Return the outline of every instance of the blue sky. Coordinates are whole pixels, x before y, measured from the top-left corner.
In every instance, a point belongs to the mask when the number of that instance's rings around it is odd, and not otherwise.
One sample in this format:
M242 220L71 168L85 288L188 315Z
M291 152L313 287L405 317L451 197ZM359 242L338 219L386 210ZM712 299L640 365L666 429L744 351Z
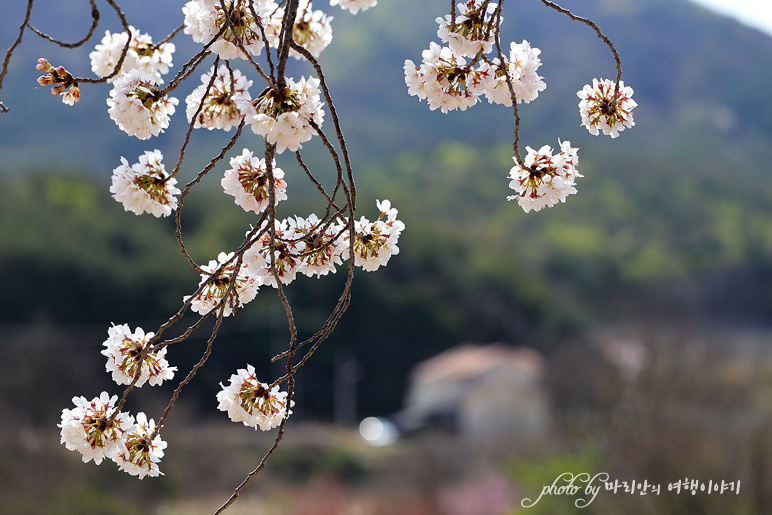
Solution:
M735 18L747 25L760 29L768 34L772 35L772 0L691 0L695 2L718 12Z

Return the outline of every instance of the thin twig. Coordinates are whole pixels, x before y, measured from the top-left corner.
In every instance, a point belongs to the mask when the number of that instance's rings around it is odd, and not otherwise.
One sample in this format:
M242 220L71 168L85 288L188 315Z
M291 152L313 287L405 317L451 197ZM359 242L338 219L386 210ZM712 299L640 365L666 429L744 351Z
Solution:
M7 73L10 59L17 46L21 43L25 28L28 23L30 18L34 0L28 0L27 8L25 13L25 17L19 28L19 32L15 41L7 51L3 61L2 69L0 72L0 89L2 89L2 83L4 78ZM0 112L5 113L10 110L0 101Z
M56 39L44 33L27 22L27 27L42 38L54 43L61 47L68 48L76 48L81 46L91 38L98 24L100 16L100 13L95 3L95 0L89 0L92 9L91 13L92 19L92 24L85 37L74 43L67 43Z
M569 10L561 6L550 0L541 0L545 5L566 15L573 20L583 23L591 27L602 41L607 45L613 54L616 65L617 75L615 89L613 97L615 100L617 97L618 91L622 73L621 64L621 58L615 47L611 41L600 29L595 22L589 19L578 16L574 14Z
M180 196L175 214L175 234L177 241L182 253L192 267L201 272L201 268L197 265L189 255L182 239L181 214L185 197L188 195L192 187L199 182L207 173L213 169L216 165L235 144L239 137L245 124L243 119L237 129L236 133L218 155L214 157L206 167L190 182L186 185Z

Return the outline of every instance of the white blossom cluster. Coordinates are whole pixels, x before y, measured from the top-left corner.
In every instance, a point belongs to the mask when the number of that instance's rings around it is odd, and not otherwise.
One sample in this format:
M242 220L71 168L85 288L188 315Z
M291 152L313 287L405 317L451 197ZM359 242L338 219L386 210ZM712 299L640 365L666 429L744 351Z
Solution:
M121 157L122 164L113 170L111 190L114 199L123 204L125 210L134 212L138 215L147 212L152 214L156 217L169 216L177 207L177 198L174 196L180 194L180 190L176 186L177 180L170 177L162 163L163 156L158 149L151 151L146 151L139 159L139 163L130 165L125 158Z
M107 392L102 392L99 397L89 400L84 397L74 397L72 400L75 406L73 409L64 409L62 413L61 422L58 426L61 430L61 443L65 445L67 449L80 452L84 463L92 460L99 465L104 458L112 459L117 455L118 445L126 432L131 429L132 422L128 413L113 414L117 396L110 397Z
M492 16L499 4L491 2L485 6L485 0L471 0L465 3L458 4L454 27L452 16L447 14L444 19L440 17L435 20L440 25L437 34L443 43L447 43L453 53L458 56L467 57L475 57L479 52L490 53L493 47L496 27L499 22Z
M499 5L485 0L469 0L457 5L455 17L451 15L435 19L439 25L437 35L447 47L431 42L429 49L423 51L420 67L410 60L404 62L405 79L409 94L427 102L431 110L439 109L444 113L457 109L463 110L476 104L482 94L491 102L511 107L514 101L528 103L536 99L547 86L537 71L541 65L540 50L531 46L527 40L510 44L509 55L502 60L498 57L488 57L498 39L502 19ZM561 152L555 155L547 144L537 152L528 146L526 158L522 163L517 155L513 158L517 165L510 170L510 187L518 194L509 196L508 200L517 199L519 204L526 212L552 206L576 192L575 179L582 176L575 169L578 149L570 147L570 142L560 143ZM580 99L579 107L583 125L595 136L601 131L615 139L624 128L634 126L632 111L637 105L632 99L633 90L620 81L618 87L614 81L593 79L593 86L587 85L577 93Z
M305 218L297 216L282 220L276 220L274 230L273 265L280 282L285 285L294 281L298 273L311 277L315 275L318 277L336 271L336 266L341 265L343 259L347 256L348 242L345 238L345 221L331 222L326 223L314 213ZM277 283L271 267L271 236L265 222L256 241L244 254L244 260L249 263L254 271L261 279L263 284L276 287Z
M279 48L284 8L272 0L226 0L224 11L219 0L191 0L184 5L183 10L185 16L184 32L192 37L195 42L208 45L222 30L221 36L211 45L211 50L224 59L246 59L250 56L259 56L266 47ZM294 40L317 58L333 39L331 23L333 18L321 11L311 9L311 0L300 0L293 31ZM300 54L292 50L291 55L300 59Z
M411 59L404 62L405 79L409 94L427 102L431 110L439 109L444 113L457 109L463 110L476 104L483 94L489 102L512 106L512 93L507 82L512 85L513 92L518 103L532 101L547 87L536 71L541 65L539 48L533 48L525 39L521 44L511 43L510 52L503 65L498 58L490 59L484 55L492 51L496 21L493 15L498 4L489 3L486 8L484 0L471 0L465 4L459 4L454 31L451 17L437 18L439 25L438 36L449 45L443 47L432 41L428 49L422 52L422 65L417 67Z
M113 82L113 87L107 100L108 112L119 128L128 134L142 140L155 136L164 131L169 125L169 118L175 111L178 100L172 97L160 96L160 91L153 76L139 70L132 70Z
M615 139L625 127L633 127L634 123L632 111L638 104L632 99L633 90L630 86L625 86L623 81L619 82L618 91L614 97L616 82L606 79L593 79L593 86L586 85L577 94L580 99L579 107L582 123L592 135L599 135L599 130Z
M241 208L262 216L258 229L249 231L239 254L222 252L205 266L198 267L201 277L196 292L182 299L193 311L205 317L219 309L218 316L228 316L255 298L261 285L290 284L299 274L317 278L332 273L353 255L354 266L374 271L399 252L397 243L404 226L388 200L376 201L380 214L374 223L363 217L357 222L336 214L298 216L276 219L275 211L265 212L287 198L284 170L245 149L232 159L220 182L224 190ZM246 123L273 148L267 155L299 150L321 127L325 117L320 80L313 76L270 83L254 101L249 92L253 81L230 65L233 58L249 59L279 45L285 4L267 0L190 0L183 6L184 32L225 61L201 76L201 83L186 97L186 116L191 128L228 130ZM144 140L167 130L179 100L166 95L186 79L201 62L191 61L166 89L159 87L171 67L175 45L167 41L155 44L150 36L130 26L126 32L107 33L89 55L93 72L113 84L107 102L109 115L123 132ZM141 411L134 415L119 410L118 397L103 392L97 398L73 397L74 408L63 408L60 425L62 445L81 453L83 461L113 460L121 470L141 478L163 475L158 466L168 445L159 436L166 414L157 423ZM105 369L118 385L158 386L174 378L177 368L166 361L167 346L180 338L153 345L156 333L126 324L110 326L101 354L106 358ZM113 171L110 193L128 211L166 217L178 209L180 191L174 176L182 163L183 152L173 174L166 171L161 150L145 151L133 165L125 157ZM275 385L258 382L251 364L237 372L217 396L219 410L227 411L231 419L265 431L277 426L290 415L293 402ZM331 16L312 8L312 0L300 0L292 38L315 57L332 42ZM64 96L65 103L73 104L79 97L78 81L62 67L55 68L41 58L36 68L46 73L37 81ZM376 5L377 0L330 0L355 14ZM291 49L291 56L302 59L305 54ZM268 79L257 64L257 73Z
M303 47L315 57L319 57L322 51L331 43L333 36L331 22L334 18L329 16L321 10L312 10L311 0L300 0L293 31L293 38L296 43ZM270 34L269 39L274 47L278 45L282 21L285 12L284 8L274 9L268 28ZM297 59L302 59L302 55L292 48L289 55Z
M346 225L339 223L326 223L313 213L306 218L296 216L287 220L295 236L303 241L305 251L299 256L300 264L299 271L309 277L326 275L330 272L334 273L337 266L342 265L342 260L348 247L348 243L343 234Z
M225 0L225 11L220 0L192 0L183 5L184 21L184 32L192 36L195 42L205 44L212 42L210 49L223 59L232 59L236 58L247 59L247 53L259 57L266 44L261 32L261 25L264 31L270 18L270 14L277 6L273 1Z
M398 212L396 208L392 208L389 200L377 201L377 206L380 212L379 218L372 223L364 217L355 222L353 250L355 266L360 266L366 271L373 271L387 264L391 256L400 253L397 244L400 235L405 227L404 223L396 219Z
M89 400L84 397L73 397L74 409L63 409L60 424L61 443L68 449L80 452L85 463L92 460L99 465L104 458L112 459L123 471L140 477L161 475L158 465L164 454L163 450L167 445L157 433L154 421L140 411L135 419L131 414L117 411L116 404L117 396L110 397L107 392L102 392L99 397ZM105 348L101 353L107 357L106 370L118 385L129 385L136 379L135 386L140 387L147 382L152 386L160 385L164 380L172 379L177 368L171 367L165 358L166 346L157 351L147 348L155 333L146 332L139 326L133 333L127 324L111 326L108 330L108 337L103 344Z
M340 5L341 8L347 10L353 14L357 14L360 10L364 11L377 4L377 0L330 0L330 6Z
M287 219L284 220L275 220L273 246L271 242L271 232L268 228L270 223L266 220L260 228L259 235L256 241L244 252L244 260L260 279L262 284L277 287L276 276L284 286L295 280L297 272L301 265L299 254L305 251L305 242L296 236ZM276 274L275 276L272 270L272 264Z
M324 118L319 79L302 77L298 82L288 77L286 87L280 90L268 89L252 103L242 102L239 106L245 114L245 119L254 133L263 136L269 144L276 145L276 153L282 153L287 149L294 152L301 148L303 143L311 139L315 131L312 123L318 127L322 125Z
M129 25L129 32L112 33L107 30L102 40L89 55L92 71L101 78L113 74L128 43L128 47L121 67L116 75L106 81L115 84L107 102L109 115L121 129L128 134L144 140L163 132L169 125L169 118L174 112L178 102L176 98L161 97L157 86L163 83L162 76L168 73L172 64L172 55L175 50L175 44L168 42L154 44L150 36L139 32L135 27Z
M210 69L186 100L186 116L191 128L229 129L246 124L266 141L266 157L299 150L321 127L325 117L320 78L276 78L285 63L275 66L269 50L280 46L286 2L271 0L191 0L183 5L184 33L205 47L164 90L159 87L171 67L175 45L167 41L156 44L133 26L118 34L108 31L90 55L92 71L112 84L107 112L123 132L144 140L167 130L179 100L166 95L189 77L211 51L226 63ZM299 274L317 278L332 273L348 259L364 271L375 271L399 253L398 240L405 227L389 200L377 200L378 218L353 220L331 212L336 200L322 191L329 202L327 215L277 217L274 208L287 197L285 174L274 159L269 163L245 149L233 158L219 183L240 207L262 217L236 253L222 253L199 269L200 281L196 292L182 299L196 314L228 316L254 299L260 286L289 285ZM466 0L457 6L456 14L437 18L439 43L432 42L423 52L420 66L407 59L403 67L409 94L426 101L431 110L465 110L482 99L507 106L533 102L547 86L539 74L541 51L525 41L510 44L507 56L498 45L502 20L500 5L486 0ZM158 436L167 414L156 423L141 411L135 416L118 410L117 397L104 392L97 398L73 397L74 408L61 411L61 444L80 453L84 462L114 460L123 471L140 478L160 476L159 464L167 444ZM517 155L509 176L512 196L526 212L552 206L576 193L578 149L560 140L557 155L548 144L536 151L529 146L523 162ZM156 386L174 378L176 370L166 359L167 346L177 338L151 347L155 334L124 324L110 327L101 352L107 359L105 368L118 385ZM124 157L113 173L110 193L128 211L168 217L178 206L176 179L166 172L160 150L146 151L132 166ZM277 385L258 382L253 366L236 372L217 395L218 409L227 412L230 420L264 430L276 428L288 417L294 404ZM601 131L615 139L625 127L633 127L633 90L620 82L596 79L577 93L582 123L594 136ZM312 7L312 0L300 0L291 39L308 53L289 49L290 57L318 56L332 41L332 17ZM37 80L71 106L80 98L78 80L62 67L53 67L46 59L39 59L37 69L46 73ZM232 59L245 59L269 83L254 100L248 91L254 82L230 64ZM378 0L329 0L354 14L376 5ZM267 70L252 60L265 50L269 54ZM225 155L225 151L191 183L199 180ZM180 154L179 169L191 134L187 135Z
M526 213L531 210L538 211L545 207L551 207L559 201L564 203L568 195L576 193L575 179L583 176L575 169L578 162L578 148L571 147L569 141L559 142L561 152L553 155L553 149L546 144L537 151L527 146L528 154L524 160L525 168L517 165L512 168L509 176L512 180L508 186L518 194L510 196L506 200L516 200Z
M242 155L230 158L230 169L226 170L221 182L224 192L234 197L235 203L247 211L252 211L258 214L265 210L269 203L269 177L266 167L266 162L264 158L255 157L252 151L243 148ZM275 203L287 199L286 190L287 186L282 169L277 167L275 159L272 164L272 173L274 180L274 195Z
M274 245L271 247L271 236L264 223L255 242L245 251L244 260L264 284L276 287L276 278L271 268L271 250L273 247L273 266L282 284L290 284L300 272L308 277L325 275L336 271L336 267L351 255L351 235L348 229L348 220L343 218L336 222L325 222L314 213L307 218L297 216L282 220L276 220L274 228ZM380 213L377 221L371 222L364 217L354 223L353 253L355 265L366 271L372 271L387 263L392 255L399 254L397 243L405 224L396 218L398 213L388 200L376 202Z
M509 57L504 61L517 102L529 103L536 98L540 92L546 89L546 85L536 71L541 65L540 49L531 47L529 41L523 40L522 44L511 42ZM512 105L512 97L507 83L506 76L499 66L499 58L494 58L492 66L488 66L487 70L490 75L490 79L484 92L490 103L502 104L508 107ZM484 68L488 63L483 63L480 68Z
M231 71L227 66L221 65L218 69L213 81L214 68L201 77L201 83L186 99L186 115L188 122L194 122L194 128L221 129L227 131L241 122L243 114L237 105L252 102L248 89L252 83L236 69Z
M220 303L224 301L223 316L229 316L237 309L254 299L261 283L259 278L253 273L246 261L242 263L234 278L234 272L236 265L236 260L233 253L227 253L221 252L216 260L211 260L208 265L202 266L201 280L199 284L199 290L195 295L183 297L185 302L191 299L191 309L199 314L204 315L216 308L220 309ZM222 267L217 276L213 275ZM230 287L232 281L236 283ZM230 288L230 293L225 297Z
M144 412L138 412L136 420L132 420L132 428L125 433L124 437L117 446L116 456L114 460L122 471L142 479L146 476L155 477L163 474L159 469L158 465L164 454L164 450L167 446L167 442L163 441L158 434L152 436L157 428L153 419L148 419Z
M404 66L406 82L408 86L408 94L416 96L421 100L426 99L431 110L441 109L443 113L457 109L463 110L476 104L480 97L484 92L489 79L489 75L486 70L478 70L467 68L465 57L457 56L447 47L441 47L436 43L432 42L429 49L422 51L423 62L419 68L410 60L406 60Z
M246 369L238 369L236 374L232 375L228 386L220 385L222 389L217 395L218 409L227 412L230 419L235 422L240 422L249 427L266 431L278 426L286 418L292 413L290 409L294 404L294 400L287 406L287 392L280 392L277 384L269 389L269 385L259 382L256 377L254 367L248 364Z
M139 412L136 418L125 412L116 412L117 395L110 397L107 392L102 392L99 397L89 400L84 397L73 397L75 408L62 410L60 427L61 442L67 449L80 452L84 463L93 460L98 465L106 458L115 462L122 471L141 477L162 475L157 464L164 455L163 450L167 445L158 434L151 438L156 428L153 420L147 420L145 413Z
M139 70L152 76L157 84L163 83L162 75L168 73L172 63L172 55L175 50L175 44L168 42L155 45L148 34L142 34L134 27L130 26L130 35L126 32L112 33L108 30L102 40L89 55L92 71L100 77L105 77L110 75L114 72L124 48L129 44L123 63L117 75L108 79L108 83L114 81L132 70Z
M177 368L171 367L165 357L168 348L164 347L157 351L145 350L155 333L151 332L146 333L140 326L133 333L127 324L113 325L108 330L108 339L102 344L106 347L101 353L107 357L106 370L118 385L130 385L139 371L139 376L135 384L136 387L140 387L147 382L152 386L159 385L165 380L172 379ZM146 356L141 357L144 351Z

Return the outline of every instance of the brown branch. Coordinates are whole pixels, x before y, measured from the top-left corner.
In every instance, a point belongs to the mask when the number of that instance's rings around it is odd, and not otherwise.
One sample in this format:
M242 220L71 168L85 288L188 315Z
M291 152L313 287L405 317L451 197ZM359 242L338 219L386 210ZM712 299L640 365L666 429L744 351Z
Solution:
M76 48L81 46L91 38L98 24L100 15L99 11L95 3L95 0L89 0L91 7L92 24L85 37L74 43L67 43L56 39L44 33L27 22L27 27L42 38L56 44L61 47L68 48Z
M127 40L122 50L118 60L112 72L106 76L97 79L89 78L77 77L73 80L80 83L90 83L94 84L99 83L104 83L108 81L119 74L129 49L131 42L132 36L129 24L124 14L118 5L112 0L106 0L107 3L113 8L120 20L124 30L128 35Z
M550 0L541 0L545 5L566 15L573 20L583 23L591 27L602 41L607 45L613 54L616 65L617 75L613 99L617 97L620 82L622 73L621 66L621 59L615 47L611 41L600 29L595 22L587 18L580 17L574 14L569 10L561 6Z
M331 95L321 66L314 56L303 47L293 42L293 48L311 63L317 74L323 94L328 105L331 115L343 158L351 192L347 192L347 196L353 212L356 206L356 189L354 183L352 166L351 165L347 147L335 106Z
M299 0L288 0L287 6L284 15L280 37L280 42L277 69L277 85L281 89L286 88L286 82L285 71L291 47L295 44L293 38L294 26L298 8Z
M213 72L198 107L191 118L182 147L180 149L178 161L170 175L170 177L175 177L180 169L184 158L185 152L190 140L191 135L196 123L197 118L203 109L204 103L212 88L217 76L217 70L220 59L218 55L213 64ZM233 89L233 84L231 84L231 92Z
M192 187L199 182L207 173L213 169L216 165L235 144L240 136L245 124L243 119L237 129L236 133L218 155L214 157L206 167L190 182L186 185L180 196L175 214L175 234L177 241L182 253L192 267L201 272L201 268L196 264L190 256L182 240L181 213L185 197L188 195Z
M184 29L184 24L182 24L173 31L163 39L160 41L152 45L151 48L158 48L164 44L167 43L173 39L180 31Z
M25 28L28 23L30 18L34 0L28 0L27 8L25 13L25 17L19 28L19 32L15 41L7 51L3 61L2 69L0 72L0 89L2 89L2 83L5 76L7 74L9 62L12 55L17 46L21 43ZM5 113L10 110L0 101L0 112Z

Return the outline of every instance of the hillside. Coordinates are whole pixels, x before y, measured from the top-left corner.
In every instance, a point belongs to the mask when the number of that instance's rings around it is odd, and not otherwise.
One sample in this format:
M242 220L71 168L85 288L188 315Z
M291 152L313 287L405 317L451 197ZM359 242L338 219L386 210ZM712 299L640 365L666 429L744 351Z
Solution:
M335 12L335 40L322 56L356 167L362 215L373 209L376 198L390 198L407 225L398 255L384 272L360 275L354 288L356 301L307 381L323 384L337 348L358 356L369 370L363 404L380 413L396 408L402 391L390 382L406 374L411 364L459 341L503 341L544 347L608 321L655 318L701 324L767 324L772 302L772 187L766 156L772 132L772 110L764 85L772 80L772 38L679 0L613 1L569 1L566 6L597 21L623 55L624 80L636 90L636 126L616 140L589 136L579 125L576 91L596 76L611 76L614 61L589 28L573 23L537 2L519 3L504 22L504 39L527 39L542 50L542 73L548 86L536 102L523 107L523 144L536 147L567 139L581 148L579 194L551 210L527 214L506 201L513 121L508 110L479 105L463 113L440 114L407 94L401 69L405 59L420 60L420 52L436 39L434 18L443 15L447 3L394 0L357 16ZM29 37L0 96L13 111L0 117L1 190L0 195L0 280L16 294L2 298L1 323L99 323L104 320L156 318L170 311L195 280L173 248L168 226L125 213L107 194L108 175L123 155L130 158L149 148L173 149L183 136L182 109L175 114L176 127L155 141L139 142L125 137L106 116L105 87L86 89L76 109L67 107L35 84L34 60L42 55L68 66L76 61ZM204 261L236 243L249 219L217 191L217 179L210 176L209 187L190 202L190 244L196 258ZM333 281L320 286L299 281L293 295L311 325L323 315L317 301L334 299ZM180 2L163 2L146 26L134 5L128 19L159 38L178 24ZM189 178L227 136L209 133L198 135L182 175ZM233 332L264 331L267 317L255 307L245 321L233 322ZM82 4L70 0L35 23L52 32L56 20ZM282 209L305 209L302 191ZM26 286L45 284L52 292L42 298ZM0 20L2 39L12 34L10 17ZM178 57L191 47L187 35L178 37ZM220 357L237 361L232 347ZM163 296L151 293L164 284ZM325 396L312 386L310 395Z

